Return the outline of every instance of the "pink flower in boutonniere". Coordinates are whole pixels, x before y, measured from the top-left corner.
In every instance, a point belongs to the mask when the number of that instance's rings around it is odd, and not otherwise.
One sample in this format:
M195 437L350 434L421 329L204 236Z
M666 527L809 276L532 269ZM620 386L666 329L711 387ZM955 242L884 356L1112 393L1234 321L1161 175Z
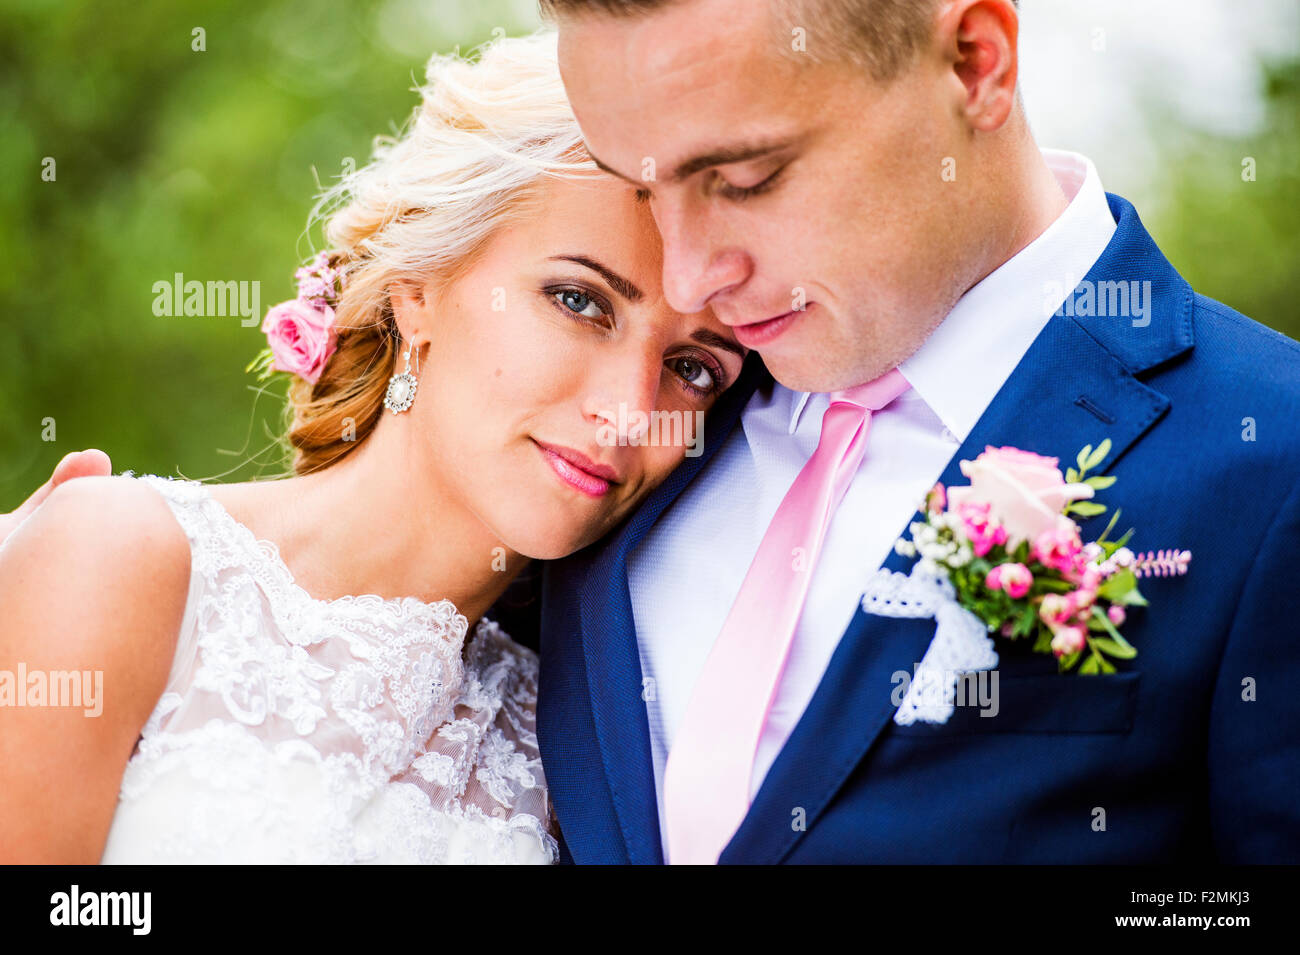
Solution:
M1050 627L1055 627L1063 625L1068 616L1069 606L1065 600L1064 594L1050 593L1043 596L1038 603L1037 614Z
M990 590L1003 590L1014 599L1020 599L1027 594L1033 582L1033 575L1025 565L1018 563L1007 563L995 566L991 569L986 577L985 584Z
M1097 596L1096 591L1081 589L1062 594L1051 593L1044 596L1039 606L1039 616L1054 633L1068 626L1087 623Z
M1075 654L1082 650L1086 642L1087 636L1087 631L1085 627L1076 625L1058 630L1051 639L1051 647L1054 654L1059 657Z
M985 556L993 547L1007 542L1007 532L1005 528L989 519L990 506L987 502L967 501L957 507L957 514L961 518L975 555L981 557Z
M1076 525L1066 517L1063 523L1038 535L1033 541L1030 552L1032 556L1042 564L1063 574L1081 573L1083 569L1083 545Z
M1133 531L1116 540L1107 539L1117 520L1117 512L1098 539L1085 543L1072 515L1087 518L1106 512L1107 507L1091 500L1095 491L1111 487L1116 478L1088 473L1104 461L1112 447L1109 440L1080 451L1076 465L1062 474L1055 459L1011 448L988 448L974 460L960 462L961 471L972 481L968 487L933 488L922 505L922 519L910 524L910 537L894 544L899 554L921 558L916 569L948 579L960 607L981 621L989 632L1011 640L1033 639L1033 651L1055 655L1063 672L1076 667L1081 675L1115 672L1114 660L1132 660L1138 652L1117 630L1129 619L1128 608L1147 605L1138 588L1139 577L1184 575L1192 554L1177 549L1135 554L1125 546Z
M1014 549L1022 540L1033 540L1043 533L1060 528L1061 511L1071 502L1093 497L1093 488L1081 483L1066 483L1058 467L1058 460L1006 447L996 449L990 446L973 461L961 461L960 466L963 474L970 478L970 487L949 488L948 499L957 508L964 502L977 501L989 504L989 520L1006 528L1008 548Z

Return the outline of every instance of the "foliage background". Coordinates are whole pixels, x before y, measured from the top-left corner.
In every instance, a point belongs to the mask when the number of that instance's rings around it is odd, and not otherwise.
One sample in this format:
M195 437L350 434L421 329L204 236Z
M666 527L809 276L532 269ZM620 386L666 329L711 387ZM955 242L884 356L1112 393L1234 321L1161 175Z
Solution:
M237 480L282 470L272 438L281 411L274 393L259 397L244 366L265 341L238 318L155 317L152 284L182 272L186 279L260 281L262 309L293 294L292 271L312 250L304 225L318 184L332 182L347 157L363 164L375 134L395 131L409 116L428 53L477 46L499 29L515 35L538 26L533 0L235 0L215 5L186 0L134 0L129 4L71 0L1 0L0 5L0 355L0 511L17 505L68 450L96 446L111 453L116 469ZM1101 136L1103 123L1052 124L1081 90L1022 81L1041 142L1082 150L1096 161L1107 189L1132 197L1165 253L1198 290L1294 337L1300 337L1300 216L1300 54L1236 49L1254 81L1238 97L1255 120L1235 128L1212 130L1156 98L1140 111L1142 163L1133 144ZM1066 42L1084 64L1096 27L1052 13L1044 3L1035 34ZM1124 5L1111 10L1111 63L1139 64L1121 88L1142 93L1144 77L1164 67L1125 53ZM1293 24L1291 0L1242 0L1268 34ZM1241 162L1247 155L1256 159L1257 181L1242 182ZM57 180L41 181L43 157L55 157ZM195 27L205 29L205 52L190 49ZM1051 69L1066 77L1072 67L1055 53ZM55 441L41 439L47 418L55 420ZM1182 0L1183 12L1216 0Z

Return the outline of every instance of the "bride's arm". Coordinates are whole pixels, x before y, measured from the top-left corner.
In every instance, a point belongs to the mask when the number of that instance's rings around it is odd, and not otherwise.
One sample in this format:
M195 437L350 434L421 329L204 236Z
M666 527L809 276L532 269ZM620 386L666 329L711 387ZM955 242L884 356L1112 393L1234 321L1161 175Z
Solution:
M59 486L0 549L0 852L0 863L98 863L116 806L122 773L140 732L165 687L188 592L190 554L188 542L163 499L149 487L126 478L93 477ZM36 702L35 686L43 680L49 689L55 671L91 671L90 686L102 685L102 700L81 699L79 706L27 705Z

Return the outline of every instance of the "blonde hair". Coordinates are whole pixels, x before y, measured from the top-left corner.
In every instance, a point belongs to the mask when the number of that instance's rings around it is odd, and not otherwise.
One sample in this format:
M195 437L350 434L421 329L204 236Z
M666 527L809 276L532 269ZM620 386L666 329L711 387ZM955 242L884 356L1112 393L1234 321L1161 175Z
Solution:
M376 138L372 160L323 193L313 210L312 221L323 222L331 263L344 270L344 287L336 307L337 348L314 385L296 377L290 389L287 440L293 451L293 470L301 475L329 466L360 445L374 429L401 344L388 295L398 283L450 282L469 265L501 227L531 209L529 199L543 176L594 173L558 73L555 33L548 31L526 37L499 39L479 48L477 59L435 54L428 63L419 105L400 136Z

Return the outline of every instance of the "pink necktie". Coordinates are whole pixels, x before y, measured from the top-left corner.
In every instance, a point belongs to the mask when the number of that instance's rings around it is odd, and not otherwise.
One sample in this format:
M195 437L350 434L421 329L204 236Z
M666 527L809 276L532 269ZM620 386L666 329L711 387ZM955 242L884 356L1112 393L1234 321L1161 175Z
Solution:
M714 864L748 812L753 762L762 730L785 664L829 521L863 459L872 412L884 407L910 387L896 367L878 379L833 395L823 418L818 446L785 495L766 532L692 694L665 767L664 794L669 861L674 864Z

